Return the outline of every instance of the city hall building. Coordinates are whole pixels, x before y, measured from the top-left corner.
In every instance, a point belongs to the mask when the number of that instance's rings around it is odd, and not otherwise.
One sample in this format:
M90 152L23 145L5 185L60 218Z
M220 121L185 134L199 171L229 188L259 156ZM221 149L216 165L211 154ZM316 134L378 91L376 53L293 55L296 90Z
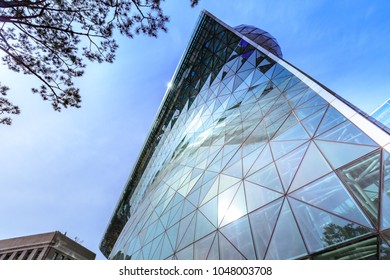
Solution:
M268 33L256 27L243 25L232 28L207 12L203 11L187 48L175 72L151 130L122 194L100 245L101 251L110 259L385 259L390 258L390 137L388 128L378 122L283 59L281 50L276 40Z

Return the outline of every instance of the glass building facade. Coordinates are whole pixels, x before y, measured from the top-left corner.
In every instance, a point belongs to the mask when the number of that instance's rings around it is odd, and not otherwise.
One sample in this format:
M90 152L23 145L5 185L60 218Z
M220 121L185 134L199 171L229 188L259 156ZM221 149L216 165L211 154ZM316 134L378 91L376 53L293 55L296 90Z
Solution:
M390 99L388 99L388 100L373 112L371 116L386 126L390 129Z
M390 259L390 134L374 123L371 118L342 98L284 60L279 45L269 33L254 27L243 25L233 28L203 10L187 48L171 81L152 128L126 185L100 245L102 253L112 259Z

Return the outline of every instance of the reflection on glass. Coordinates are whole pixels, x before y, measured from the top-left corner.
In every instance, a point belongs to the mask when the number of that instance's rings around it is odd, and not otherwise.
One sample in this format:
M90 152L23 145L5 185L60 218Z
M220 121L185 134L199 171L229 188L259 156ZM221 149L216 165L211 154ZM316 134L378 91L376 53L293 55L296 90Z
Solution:
M378 222L379 195L380 175L380 151L363 158L349 165L338 170L337 172L360 203L371 219L377 224Z
M369 233L368 229L319 209L304 203L298 201L294 199L289 199L294 213L309 250L311 252L316 252L328 247Z
M332 173L316 181L311 184L292 193L288 196L299 199L307 203L344 217L367 227L372 227L369 221L358 206L344 186L335 174Z
M356 243L340 248L321 254L314 256L313 259L318 260L364 260L377 259L377 238L375 237Z

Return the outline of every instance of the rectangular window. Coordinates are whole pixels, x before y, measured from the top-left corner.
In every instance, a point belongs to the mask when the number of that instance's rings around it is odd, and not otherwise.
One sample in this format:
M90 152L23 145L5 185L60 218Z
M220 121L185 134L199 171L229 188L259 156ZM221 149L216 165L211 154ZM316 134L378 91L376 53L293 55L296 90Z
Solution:
M14 260L18 260L20 257L22 253L22 251L18 251L15 255L13 259Z
M58 256L58 252L55 252L52 257L51 259L54 260L56 260Z
M32 250L28 250L25 255L24 254L23 260L27 260L30 255L32 252Z
M4 258L3 260L9 260L12 254L13 253L7 253Z
M34 255L32 259L35 260L37 260L39 256L42 251L42 249L38 249Z

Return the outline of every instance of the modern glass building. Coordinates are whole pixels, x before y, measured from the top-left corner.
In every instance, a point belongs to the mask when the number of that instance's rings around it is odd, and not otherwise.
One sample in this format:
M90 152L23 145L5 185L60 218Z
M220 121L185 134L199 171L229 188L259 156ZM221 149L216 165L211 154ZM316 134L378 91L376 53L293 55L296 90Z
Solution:
M377 125L372 118L283 59L277 41L268 33L255 27L244 25L233 28L203 10L187 48L172 79L172 85L167 91L152 128L121 196L100 246L103 253L111 259L390 259L390 136L388 130Z
M374 111L371 115L374 118L386 126L390 129L390 99L387 100L387 101Z

